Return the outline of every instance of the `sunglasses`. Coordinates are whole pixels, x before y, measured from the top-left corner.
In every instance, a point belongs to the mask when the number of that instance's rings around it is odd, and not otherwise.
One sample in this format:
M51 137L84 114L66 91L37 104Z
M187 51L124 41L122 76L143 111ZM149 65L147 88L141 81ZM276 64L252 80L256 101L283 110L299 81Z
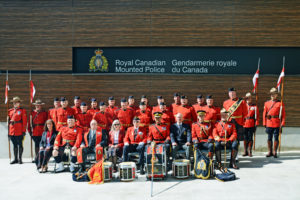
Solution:
M119 126L121 124L114 124L114 126Z

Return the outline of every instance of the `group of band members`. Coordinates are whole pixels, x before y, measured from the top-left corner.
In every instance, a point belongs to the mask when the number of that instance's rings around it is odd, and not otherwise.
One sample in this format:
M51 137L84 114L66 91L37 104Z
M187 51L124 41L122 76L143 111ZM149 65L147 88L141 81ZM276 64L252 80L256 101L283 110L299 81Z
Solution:
M244 98L238 98L234 88L228 88L229 99L224 101L222 109L214 105L213 95L197 95L197 103L191 106L188 101L188 97L178 93L174 93L174 102L168 108L162 96L157 96L157 105L153 107L149 106L147 97L142 95L139 106L135 106L135 100L132 95L127 99L121 98L120 109L116 104L114 97L108 97L108 106L103 102L98 103L96 99L92 97L90 107L77 96L74 99L74 106L70 107L65 97L54 99L54 107L48 111L43 110L44 103L38 98L34 103L35 109L31 112L28 120L25 109L20 107L22 100L18 97L12 98L13 108L9 110L9 137L13 144L14 159L11 164L22 163L23 143L26 128L35 144L35 161L40 172L46 172L49 159L53 154L57 167L57 171L65 170L62 160L65 148L71 148L71 155L70 170L73 171L76 161L84 170L87 154L95 153L97 158L102 156L103 148L107 147L107 158L113 163L115 171L118 157L128 162L130 152L139 152L139 159L138 164L141 173L144 173L144 152L147 145L154 141L158 144L164 144L167 150L168 166L170 161L170 155L175 160L178 150L184 150L189 159L192 147L208 151L208 155L212 160L214 153L219 167L221 167L221 151L226 144L227 149L231 149L231 156L230 167L237 169L236 159L240 141L244 141L244 151L243 156L252 156L253 135L259 122L259 109L252 101L251 93L247 93ZM273 156L277 159L279 129L285 125L285 108L277 98L278 94L276 87L270 90L271 99L265 102L263 116L263 124L268 135L268 152L267 157Z

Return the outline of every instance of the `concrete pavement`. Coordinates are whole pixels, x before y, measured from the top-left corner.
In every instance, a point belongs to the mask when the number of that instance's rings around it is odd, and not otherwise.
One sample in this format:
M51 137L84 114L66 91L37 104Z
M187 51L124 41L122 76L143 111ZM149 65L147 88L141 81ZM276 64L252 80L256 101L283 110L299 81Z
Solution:
M271 158L265 158L264 153L255 153L255 156L251 158L240 158L240 170L235 170L238 180L230 182L220 182L214 179L208 180L191 179L181 180L175 179L169 176L168 181L154 181L154 197L150 198L150 190L151 182L146 180L145 176L141 176L136 180L132 182L120 182L117 180L100 185L90 185L85 182L81 183L73 182L70 173L51 174L53 173L40 174L35 170L35 166L26 159L24 165L8 165L8 159L0 159L0 170L1 174L0 181L0 199L85 199L103 199L107 200L111 199L162 199L166 200L171 199L186 199L190 200L195 199L228 199L232 200L237 199L295 199L300 200L300 192L299 188L300 184L300 151L281 153L281 157L277 159Z

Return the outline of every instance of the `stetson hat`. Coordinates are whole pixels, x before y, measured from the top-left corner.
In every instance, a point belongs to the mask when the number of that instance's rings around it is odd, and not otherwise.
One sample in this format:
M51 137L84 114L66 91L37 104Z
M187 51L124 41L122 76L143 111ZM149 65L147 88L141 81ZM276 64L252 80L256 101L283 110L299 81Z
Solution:
M245 98L248 98L252 97L251 93L249 91L247 94L246 92Z
M274 87L270 89L270 94L277 94L278 92L278 90Z
M34 103L31 104L36 105L44 105L46 103L43 103L40 99L36 99Z
M14 98L9 102L22 102L22 100L17 96L16 97L12 97Z
M198 110L197 113L198 116L205 116L206 115L206 111L202 110Z

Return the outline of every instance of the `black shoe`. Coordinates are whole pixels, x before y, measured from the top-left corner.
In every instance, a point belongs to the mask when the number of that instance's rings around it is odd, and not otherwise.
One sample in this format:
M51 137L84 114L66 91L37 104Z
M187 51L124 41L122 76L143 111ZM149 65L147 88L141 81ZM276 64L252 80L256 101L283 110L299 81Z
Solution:
M22 159L19 159L19 164L23 164Z
M145 174L144 167L145 166L141 166L140 169L140 174L143 175Z
M18 160L16 159L11 162L9 163L12 164L17 164L18 162Z

